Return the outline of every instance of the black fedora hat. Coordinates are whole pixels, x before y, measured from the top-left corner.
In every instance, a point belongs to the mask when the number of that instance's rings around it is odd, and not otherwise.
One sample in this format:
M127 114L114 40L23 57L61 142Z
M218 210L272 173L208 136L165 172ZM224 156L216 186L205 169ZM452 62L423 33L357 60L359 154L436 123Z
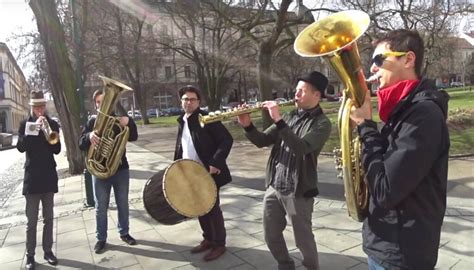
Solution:
M324 97L325 89L326 89L328 84L328 80L326 76L319 72L315 71L312 72L304 76L297 78L297 82L302 81L303 81L312 85L321 93L321 97Z

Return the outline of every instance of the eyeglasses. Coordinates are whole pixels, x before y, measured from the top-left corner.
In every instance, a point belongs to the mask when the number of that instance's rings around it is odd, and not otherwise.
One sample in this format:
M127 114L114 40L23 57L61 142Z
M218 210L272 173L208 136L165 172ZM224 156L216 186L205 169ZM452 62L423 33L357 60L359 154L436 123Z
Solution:
M195 102L199 100L200 99L194 98L181 98L181 101L188 102Z
M374 64L379 67L381 67L388 56L393 56L400 57L405 55L409 53L407 52L403 52L389 51L391 52L387 52L380 54L375 55L372 60L372 64Z

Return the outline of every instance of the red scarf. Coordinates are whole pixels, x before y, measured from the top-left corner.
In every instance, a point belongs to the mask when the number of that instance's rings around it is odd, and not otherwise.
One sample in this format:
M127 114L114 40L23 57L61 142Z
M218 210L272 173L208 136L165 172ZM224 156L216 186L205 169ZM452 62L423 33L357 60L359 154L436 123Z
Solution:
M393 110L399 102L409 94L418 84L420 80L405 80L397 83L391 86L381 89L377 91L378 103L378 109L380 118L383 122L387 122Z

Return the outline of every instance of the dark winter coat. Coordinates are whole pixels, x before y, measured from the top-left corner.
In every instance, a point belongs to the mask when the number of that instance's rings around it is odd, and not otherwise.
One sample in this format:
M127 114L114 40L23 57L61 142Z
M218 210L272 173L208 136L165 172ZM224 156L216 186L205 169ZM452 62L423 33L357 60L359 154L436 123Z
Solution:
M446 123L448 96L445 92L438 91L430 81L422 80L416 88L403 100L395 108L381 132L377 131L376 122L366 121L358 127L363 145L362 163L366 172L370 195L369 214L363 225L363 250L377 262L388 269L433 269L437 261L440 233L446 207L448 159L450 140Z
M247 138L258 147L263 147L273 145L267 165L266 170L266 179L265 184L267 188L272 183L275 167L275 161L280 150L282 140L287 145L291 153L296 159L296 163L294 167L290 167L291 173L296 175L295 191L295 195L299 197L314 197L318 195L319 191L317 186L318 182L317 166L318 162L318 157L331 132L332 124L319 106L307 113L301 118L298 114L297 109L284 114L281 121L268 127L264 132L260 132L252 125L244 129ZM290 128L287 123L289 123L297 117L302 119L302 123L301 128Z
M59 154L61 150L61 142L59 141L53 145L49 144L43 132L40 130L38 136L25 135L26 122L35 122L36 118L31 115L28 119L21 121L18 133L18 139L16 147L17 147L18 151L26 153L26 158L24 166L25 170L24 174L23 191L23 195L29 194L46 193L51 192L58 193L58 177L56 169L56 163L53 154ZM59 126L57 122L46 116L50 129L59 133Z
M221 122L216 122L207 124L203 127L200 126L199 121L199 114L207 115L207 112L197 109L193 114L188 117L188 124L193 143L200 160L201 160L208 171L210 164L220 170L220 174L213 174L212 176L217 186L220 187L232 181L231 175L228 167L226 161L231 149L233 143L233 139L231 135ZM175 150L174 160L181 159L182 157L182 148L181 141L184 125L183 114L178 118L179 126Z

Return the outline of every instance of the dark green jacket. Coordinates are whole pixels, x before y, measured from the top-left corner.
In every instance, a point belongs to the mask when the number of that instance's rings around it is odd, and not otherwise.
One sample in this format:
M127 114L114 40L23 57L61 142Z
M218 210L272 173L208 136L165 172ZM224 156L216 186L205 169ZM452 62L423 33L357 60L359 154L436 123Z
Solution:
M297 174L297 180L295 194L298 197L312 197L317 196L319 192L317 186L318 179L317 172L317 158L326 141L329 137L331 130L331 123L319 106L311 112L309 117L304 120L301 130L297 133L286 124L292 117L298 117L296 109L283 115L282 120L277 123L272 125L263 132L258 131L253 125L245 128L247 138L258 147L263 147L273 145L267 165L265 183L267 188L271 184L274 167L273 165L277 154L280 152L281 141L284 140L286 145L289 147L292 154L296 156L296 168L289 168Z

